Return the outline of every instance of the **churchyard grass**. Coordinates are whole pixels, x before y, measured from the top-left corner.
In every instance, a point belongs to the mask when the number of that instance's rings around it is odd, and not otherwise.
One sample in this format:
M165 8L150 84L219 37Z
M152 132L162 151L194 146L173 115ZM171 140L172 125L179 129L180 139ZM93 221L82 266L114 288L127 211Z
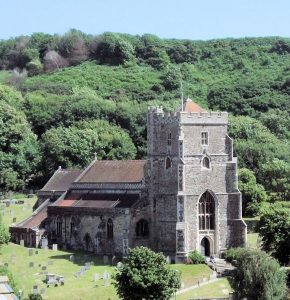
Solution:
M17 198L17 202L18 201L24 200L24 204L17 204L11 203L8 208L6 205L2 200L2 203L0 203L1 208L0 212L2 215L2 219L4 224L8 227L13 223L13 218L16 218L16 223L18 223L23 220L30 216L31 216L33 210L32 209L37 199L36 197L29 198L25 197L13 197L13 200ZM3 211L4 209L5 213L3 215Z
M228 297L229 293L232 290L229 282L227 278L223 278L216 281L184 293L180 294L176 296L176 300L201 299L204 298L221 298Z
M106 270L112 275L115 267L108 265L103 265L102 259L94 255L90 255L82 252L58 251L39 249L34 249L32 256L29 256L28 249L19 245L11 243L2 247L0 257L0 264L8 263L8 267L13 274L19 288L24 291L24 296L31 292L34 285L37 285L39 291L43 288L47 289L43 299L53 299L66 300L64 299L77 300L84 299L88 300L92 299L97 300L114 300L118 299L115 290L111 284L107 286L104 284L104 280L100 279L94 282L94 274L98 273L101 277ZM198 280L209 277L211 270L205 265L189 265L177 264L170 267L181 271L181 280L186 287L196 284ZM42 270L42 266L48 267L46 272L64 276L65 285L61 286L57 286L51 285L48 289L46 284L42 281L45 277ZM85 271L83 275L78 278L73 275L79 271L86 261L93 261L94 263L89 270ZM69 258L72 253L76 257L73 263ZM29 267L30 262L34 263L34 267ZM48 261L53 261L53 265L49 265ZM39 254L34 254L36 250Z

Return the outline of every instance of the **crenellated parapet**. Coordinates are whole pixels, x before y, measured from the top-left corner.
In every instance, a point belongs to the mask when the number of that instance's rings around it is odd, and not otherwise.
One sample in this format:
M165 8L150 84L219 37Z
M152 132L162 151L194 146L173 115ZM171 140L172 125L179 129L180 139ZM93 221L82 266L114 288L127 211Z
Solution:
M228 113L226 112L214 112L208 111L210 112L180 112L180 121L181 125L184 124L197 124L195 125L202 124L208 125L213 124L218 125L218 124L222 125L226 125L228 122Z

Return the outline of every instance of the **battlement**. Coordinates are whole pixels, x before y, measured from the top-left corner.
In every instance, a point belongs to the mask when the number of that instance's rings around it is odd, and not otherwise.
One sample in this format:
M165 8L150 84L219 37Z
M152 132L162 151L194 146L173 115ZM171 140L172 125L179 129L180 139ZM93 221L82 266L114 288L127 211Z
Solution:
M167 123L178 122L181 124L228 124L228 112L213 112L209 111L209 112L203 111L205 112L186 112L180 111L168 113L163 111L163 107L148 107L148 114L150 119L151 117L154 121L154 123Z
M228 113L226 112L214 112L208 111L210 112L199 112L201 113L193 112L180 112L180 123L183 124L227 124L228 122Z

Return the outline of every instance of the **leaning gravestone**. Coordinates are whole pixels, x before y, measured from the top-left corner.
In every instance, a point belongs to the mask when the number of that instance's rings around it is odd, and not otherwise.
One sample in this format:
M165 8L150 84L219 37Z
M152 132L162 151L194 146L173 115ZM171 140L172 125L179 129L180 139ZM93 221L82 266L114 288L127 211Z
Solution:
M57 251L58 249L58 244L54 244L53 243L52 248L53 251Z
M20 245L24 247L25 244L23 239L21 240L20 241Z

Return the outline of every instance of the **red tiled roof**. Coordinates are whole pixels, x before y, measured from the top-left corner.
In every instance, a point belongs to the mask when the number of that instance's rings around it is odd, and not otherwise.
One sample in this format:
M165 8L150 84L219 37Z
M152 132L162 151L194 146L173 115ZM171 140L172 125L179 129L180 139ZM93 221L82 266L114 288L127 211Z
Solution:
M205 110L198 105L199 104L194 103L191 99L187 99L183 104L183 111L186 112L194 112L198 113L205 112L207 111Z
M144 176L144 170L145 160L128 160L124 161L118 160L104 160L102 161L96 161L91 165L87 168L77 181L77 182L94 183L107 183L112 182L110 183L123 182L139 182L143 180Z
M68 169L58 169L41 190L42 191L67 191L69 188L72 182L74 182L81 173L84 170Z

